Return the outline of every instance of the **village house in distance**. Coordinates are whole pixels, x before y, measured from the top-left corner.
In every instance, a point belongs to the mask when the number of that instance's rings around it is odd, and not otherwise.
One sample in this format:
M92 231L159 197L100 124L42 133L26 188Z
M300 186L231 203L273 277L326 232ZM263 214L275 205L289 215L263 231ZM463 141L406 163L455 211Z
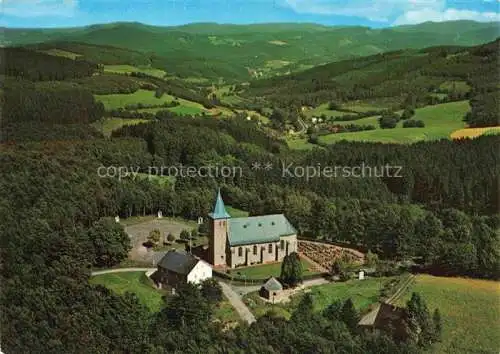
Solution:
M281 214L234 218L230 217L225 208L219 189L213 211L209 216L209 237L208 260L215 267L228 267L232 268L257 264L282 261L285 256L293 252L297 252L297 232L285 216Z

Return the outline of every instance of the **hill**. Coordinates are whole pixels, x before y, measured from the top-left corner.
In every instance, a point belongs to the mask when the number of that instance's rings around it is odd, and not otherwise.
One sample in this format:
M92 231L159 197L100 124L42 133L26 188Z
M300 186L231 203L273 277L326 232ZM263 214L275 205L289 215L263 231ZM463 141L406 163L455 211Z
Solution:
M329 135L318 140L324 143L343 140L398 142L409 142L425 139L448 138L453 131L467 127L489 127L498 125L497 111L500 97L496 79L497 66L500 40L474 47L441 46L417 50L402 50L327 64L290 75L252 81L249 86L240 86L234 91L247 102L256 102L261 106L275 108L270 120L274 126L285 131L292 129L300 132L291 134L294 139L293 146L303 148L306 140L304 125L308 128L308 137ZM404 119L413 118L408 125L425 123L425 128L403 128L403 123L396 124L388 129L378 129L380 117L397 113L400 117L405 109ZM304 140L295 140L300 134ZM422 114L413 115L420 109Z
M499 34L497 23L478 23L470 21L458 21L381 29L373 29L366 27L331 27L312 24L286 24L222 25L210 23L194 24L172 27L158 27L145 25L138 23L118 23L67 29L3 29L4 35L1 45L25 45L50 41L54 42L52 49L58 49L62 42L81 42L89 44L119 47L155 56L157 60L153 65L157 68L184 77L201 77L213 79L223 78L230 81L270 76L303 70L319 64L406 48L418 49L430 46L445 45L475 45L494 40ZM269 69L269 63L277 60L282 61L284 65Z

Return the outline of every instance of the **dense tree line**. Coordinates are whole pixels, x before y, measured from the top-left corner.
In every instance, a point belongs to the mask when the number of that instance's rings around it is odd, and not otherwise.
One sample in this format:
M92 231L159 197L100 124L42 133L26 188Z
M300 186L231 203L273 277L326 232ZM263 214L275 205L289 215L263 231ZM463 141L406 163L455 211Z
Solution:
M0 55L2 59L0 65L0 72L9 76L19 77L27 80L36 81L45 81L66 80L91 76L98 71L98 65L84 60L74 60L60 56L51 55L22 48L0 48Z
M31 122L40 123L40 122L58 124L78 124L91 123L101 118L104 113L104 107L102 103L96 102L92 94L87 90L68 83L54 82L34 83L26 81L14 81L8 79L0 98L3 111L2 125L13 123Z

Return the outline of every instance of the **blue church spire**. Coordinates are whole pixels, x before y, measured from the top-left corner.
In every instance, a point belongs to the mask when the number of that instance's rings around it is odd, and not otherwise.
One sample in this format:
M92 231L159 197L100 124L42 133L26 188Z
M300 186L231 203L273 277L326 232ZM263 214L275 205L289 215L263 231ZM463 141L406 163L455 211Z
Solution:
M225 206L221 196L220 189L219 187L216 200L214 207L213 212L208 215L213 219L223 219L230 218L230 216L227 212L225 208Z

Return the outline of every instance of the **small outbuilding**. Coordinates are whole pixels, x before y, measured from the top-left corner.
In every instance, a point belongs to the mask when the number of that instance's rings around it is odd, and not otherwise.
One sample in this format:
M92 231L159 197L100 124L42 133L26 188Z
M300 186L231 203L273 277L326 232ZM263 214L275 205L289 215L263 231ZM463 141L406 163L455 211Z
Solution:
M283 291L283 287L281 283L275 278L271 276L264 284L261 288L260 291L260 296L269 300L273 300L274 298L278 298L282 295Z
M406 316L406 312L404 308L399 307L383 302L381 302L375 306L373 310L366 315L359 321L358 326L367 330L381 330L390 331L400 338L405 338L407 335L405 322Z

